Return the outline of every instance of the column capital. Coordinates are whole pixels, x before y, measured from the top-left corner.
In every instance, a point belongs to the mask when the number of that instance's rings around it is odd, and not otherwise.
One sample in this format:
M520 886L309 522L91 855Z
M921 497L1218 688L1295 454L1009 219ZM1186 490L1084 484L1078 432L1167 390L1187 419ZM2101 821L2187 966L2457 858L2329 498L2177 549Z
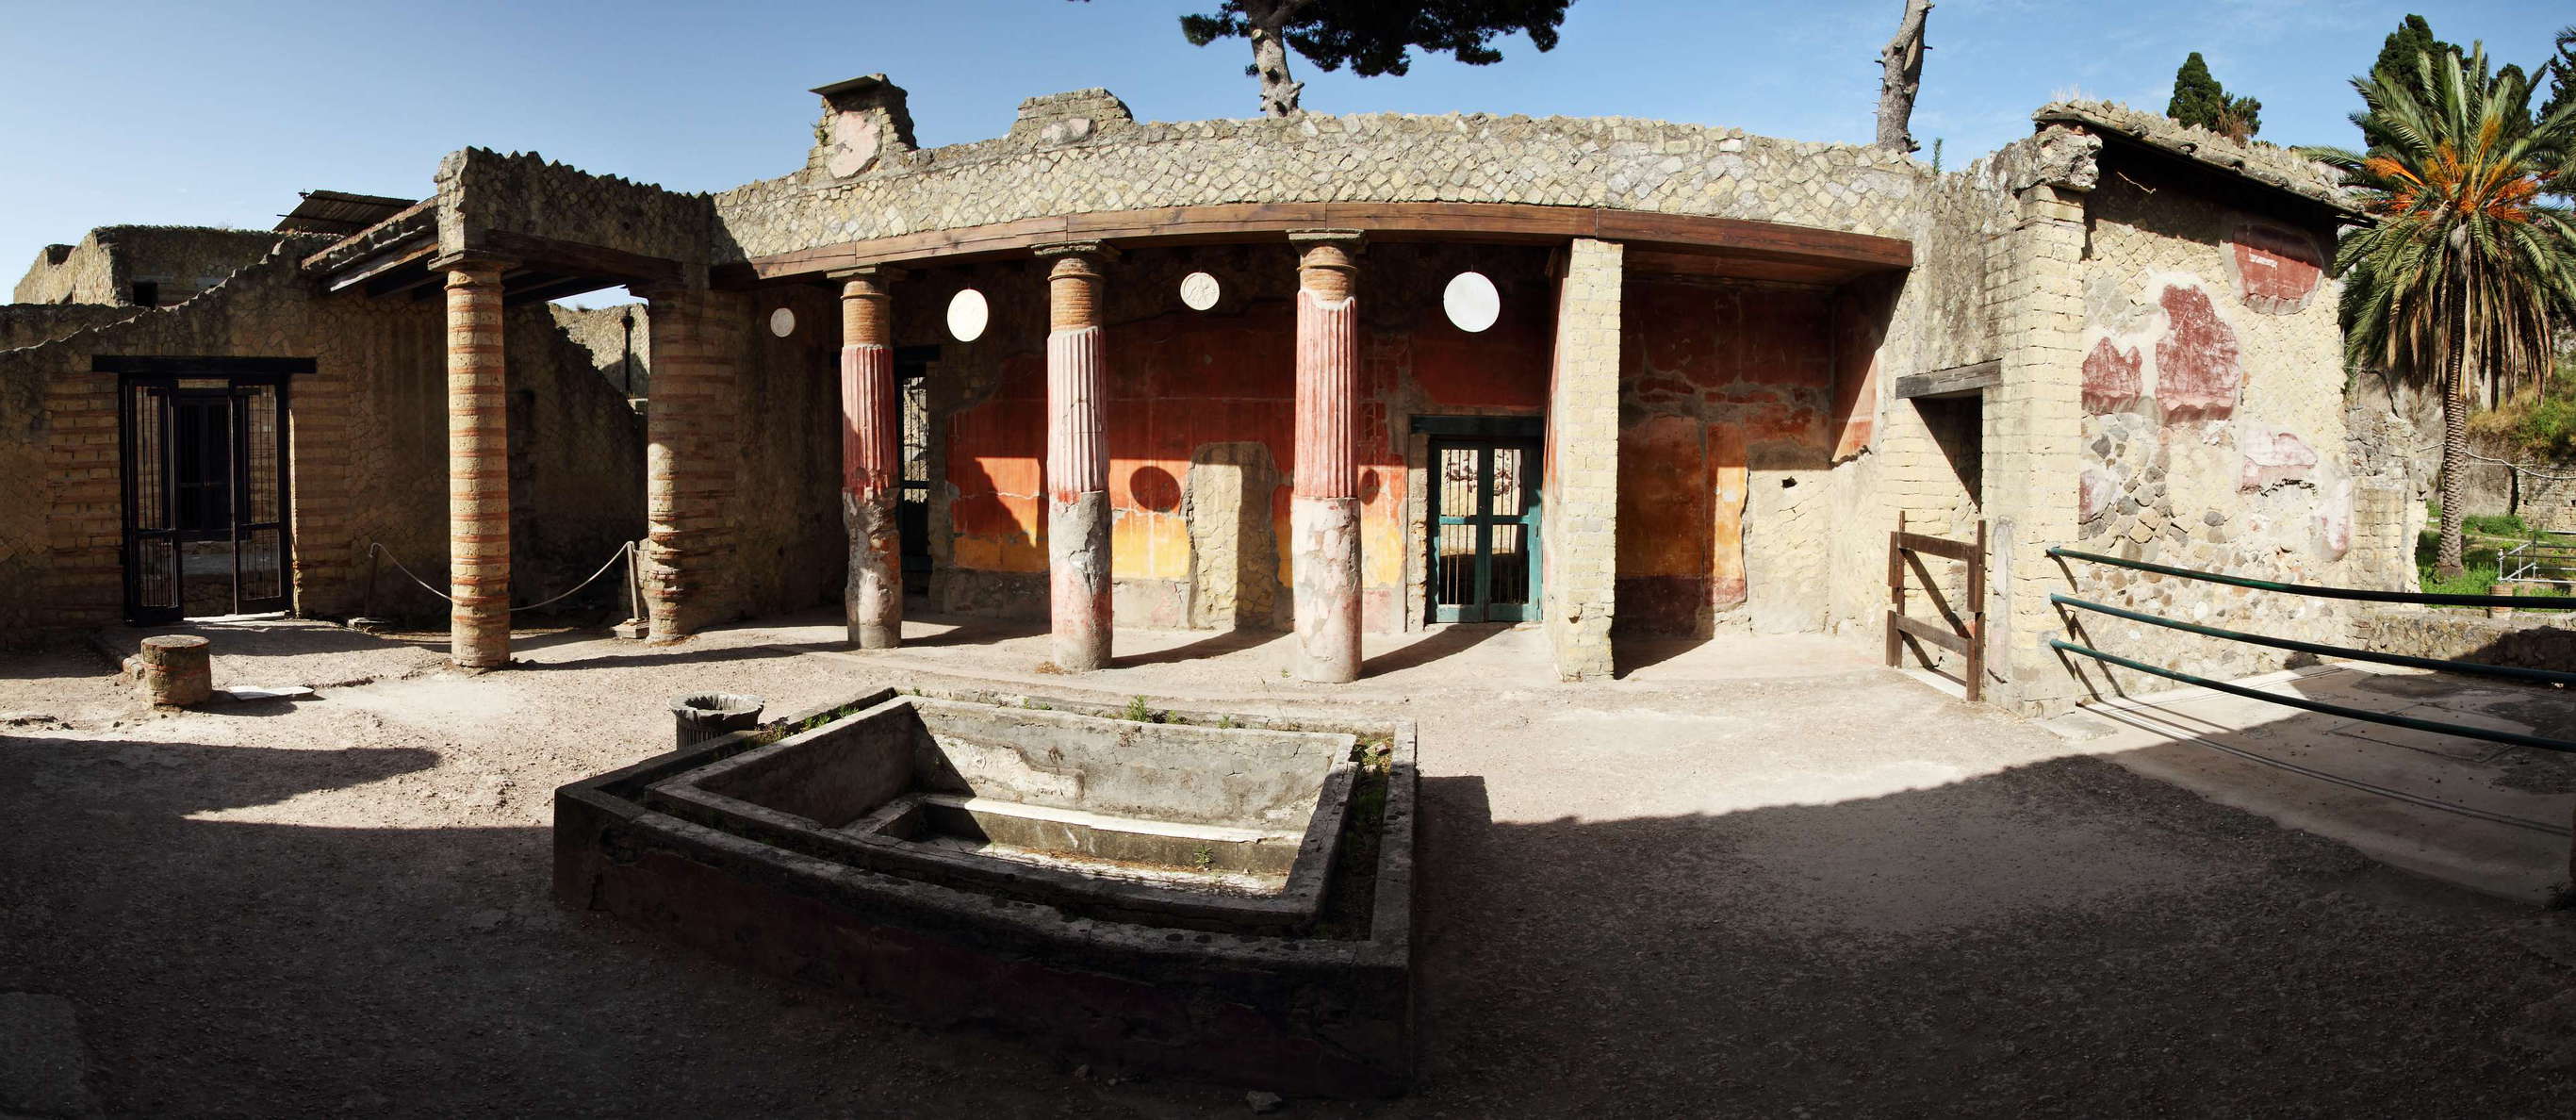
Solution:
M1322 245L1335 245L1355 254L1362 249L1365 238L1364 231L1353 229L1312 228L1286 230L1286 236L1290 242L1301 247L1312 247Z
M853 281L871 281L881 284L896 282L907 278L907 270L899 266L887 265L867 265L827 271L824 275L827 279L845 283Z
M836 270L826 273L827 278L839 284L839 298L844 300L887 299L891 284L904 278L904 270L889 266L867 266Z
M1052 259L1055 263L1054 275L1085 274L1096 274L1098 267L1115 262L1120 254L1115 248L1098 241L1071 241L1036 246L1032 248L1033 255L1042 260Z
M442 254L429 261L426 267L431 271L469 274L488 273L495 275L520 263L516 258L479 250L463 250L457 252Z

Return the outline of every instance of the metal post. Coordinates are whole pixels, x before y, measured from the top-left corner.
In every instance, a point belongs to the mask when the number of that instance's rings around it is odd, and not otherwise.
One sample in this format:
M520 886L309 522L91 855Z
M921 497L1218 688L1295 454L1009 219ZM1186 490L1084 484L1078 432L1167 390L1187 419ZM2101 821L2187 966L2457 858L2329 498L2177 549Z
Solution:
M1988 542L1986 522L1981 518L1976 525L1975 547L1969 558L1967 598L1970 611L1968 641L1966 656L1966 699L1972 703L1981 702L1986 652L1986 577Z

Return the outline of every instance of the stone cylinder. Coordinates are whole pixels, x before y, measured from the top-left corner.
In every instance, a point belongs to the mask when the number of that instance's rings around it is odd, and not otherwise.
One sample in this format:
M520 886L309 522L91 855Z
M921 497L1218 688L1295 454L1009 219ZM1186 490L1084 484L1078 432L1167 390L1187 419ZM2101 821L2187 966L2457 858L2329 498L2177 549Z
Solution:
M482 669L506 665L510 657L510 504L507 435L507 391L504 362L502 266L470 258L449 268L446 281L450 515L451 659L459 667Z
M842 508L849 547L845 607L849 643L865 650L900 646L902 611L899 531L896 504L899 497L901 440L890 345L888 277L877 269L848 275L842 289L843 344L840 355L842 422Z
M1075 246L1054 250L1049 282L1047 490L1051 633L1054 665L1067 672L1086 672L1105 667L1110 661L1112 641L1110 511L1107 490L1108 454L1104 438L1105 388L1098 306L1099 267L1097 247Z
M1300 678L1316 683L1342 683L1357 680L1361 667L1360 619L1361 611L1357 442L1357 323L1355 289L1356 236L1338 232L1291 234L1302 246L1296 327L1295 442L1291 513L1295 630Z
M140 693L151 704L163 706L183 706L201 703L209 699L212 693L210 639L188 635L161 635L144 639L134 664Z

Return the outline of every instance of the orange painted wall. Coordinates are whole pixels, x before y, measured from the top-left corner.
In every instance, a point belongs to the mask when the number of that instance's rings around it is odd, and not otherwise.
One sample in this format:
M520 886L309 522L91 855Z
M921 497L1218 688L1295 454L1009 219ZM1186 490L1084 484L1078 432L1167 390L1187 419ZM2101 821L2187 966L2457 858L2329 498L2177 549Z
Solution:
M1752 462L1822 464L1846 426L1836 414L1835 317L1831 293L1816 290L1678 282L1631 275L1624 287L1622 416L1616 612L1621 629L1652 633L1707 633L1715 612L1744 602L1747 592L1742 538L1748 479Z

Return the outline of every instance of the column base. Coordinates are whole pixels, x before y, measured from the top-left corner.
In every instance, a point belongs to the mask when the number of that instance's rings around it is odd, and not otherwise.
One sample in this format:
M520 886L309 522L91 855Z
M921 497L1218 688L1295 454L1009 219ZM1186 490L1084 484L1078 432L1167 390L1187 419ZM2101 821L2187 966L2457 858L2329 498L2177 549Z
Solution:
M1060 670L1075 674L1107 667L1111 657L1110 551L1109 547L1110 507L1106 491L1086 491L1069 500L1049 499L1050 594L1053 664Z
M1361 502L1355 498L1316 498L1299 496L1292 499L1292 522L1295 626L1299 679L1317 683L1347 683L1357 680L1361 672L1359 523Z

